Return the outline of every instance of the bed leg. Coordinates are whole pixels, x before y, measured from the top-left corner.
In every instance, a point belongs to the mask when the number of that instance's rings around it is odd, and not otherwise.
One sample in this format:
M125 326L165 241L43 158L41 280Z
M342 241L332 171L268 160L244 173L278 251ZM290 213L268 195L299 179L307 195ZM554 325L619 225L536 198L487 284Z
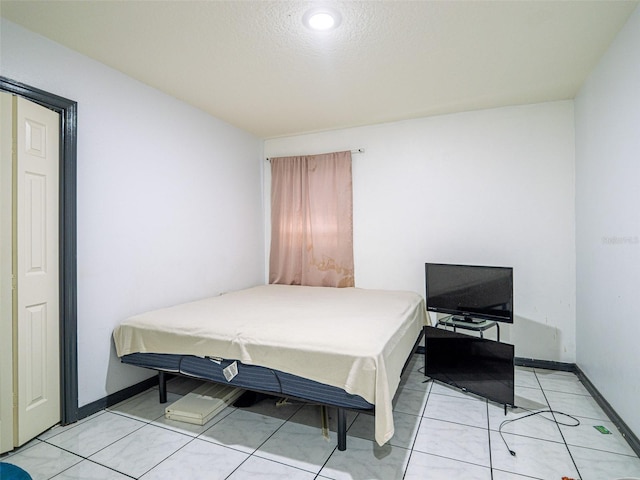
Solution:
M167 402L167 387L166 383L167 383L166 373L162 371L158 372L159 395L159 400L161 404Z
M338 430L337 434L338 438L338 450L342 451L346 451L346 411L342 408L337 408L337 414Z

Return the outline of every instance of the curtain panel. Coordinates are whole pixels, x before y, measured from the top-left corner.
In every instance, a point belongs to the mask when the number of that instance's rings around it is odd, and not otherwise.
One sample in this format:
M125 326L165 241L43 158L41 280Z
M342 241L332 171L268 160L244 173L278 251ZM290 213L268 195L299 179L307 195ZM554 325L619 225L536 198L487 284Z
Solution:
M293 285L342 287L354 287L352 181L351 152L347 151L319 155L271 158L271 243L269 267L269 283Z

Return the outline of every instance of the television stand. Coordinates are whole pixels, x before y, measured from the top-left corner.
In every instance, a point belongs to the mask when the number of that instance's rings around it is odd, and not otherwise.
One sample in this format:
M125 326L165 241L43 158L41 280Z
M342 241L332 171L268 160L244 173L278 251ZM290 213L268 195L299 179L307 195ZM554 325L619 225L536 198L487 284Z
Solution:
M483 338L483 332L489 328L496 327L497 331L497 341L500 342L500 327L497 322L488 320L483 320L472 322L466 320L462 320L458 317L448 316L438 320L437 326L453 327L453 331L456 332L457 328L464 329L462 330L476 331L480 333L480 337Z

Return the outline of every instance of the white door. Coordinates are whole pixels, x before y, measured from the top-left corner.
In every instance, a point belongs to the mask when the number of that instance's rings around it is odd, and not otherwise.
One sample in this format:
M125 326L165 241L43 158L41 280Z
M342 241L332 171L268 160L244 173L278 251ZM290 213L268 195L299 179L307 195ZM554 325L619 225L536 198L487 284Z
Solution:
M13 254L12 269L14 278L13 301L13 331L15 351L13 356L14 432L14 446L20 446L60 421L59 300L58 214L59 206L59 117L57 113L18 97L13 97L13 126L14 144L13 167L13 239L12 246Z
M0 453L12 450L14 446L13 389L13 348L12 277L12 238L11 234L12 214L12 147L13 139L12 116L12 95L0 91Z

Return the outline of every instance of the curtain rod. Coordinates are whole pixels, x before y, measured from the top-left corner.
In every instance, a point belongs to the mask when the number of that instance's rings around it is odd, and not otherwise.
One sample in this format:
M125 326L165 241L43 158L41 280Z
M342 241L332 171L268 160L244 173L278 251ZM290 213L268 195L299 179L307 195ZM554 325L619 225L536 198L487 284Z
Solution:
M354 149L350 150L351 154L356 154L365 153L365 149L363 148L356 148L358 149ZM272 158L268 157L267 156L266 161L270 161L271 159Z

